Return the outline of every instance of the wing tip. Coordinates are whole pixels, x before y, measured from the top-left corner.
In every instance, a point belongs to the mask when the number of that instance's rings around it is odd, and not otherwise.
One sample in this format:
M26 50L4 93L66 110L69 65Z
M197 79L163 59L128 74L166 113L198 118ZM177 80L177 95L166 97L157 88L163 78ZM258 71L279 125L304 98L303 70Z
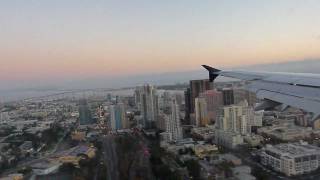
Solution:
M202 65L202 67L203 67L209 71L210 72L219 72L222 70L217 69L207 65Z
M209 78L210 82L212 82L219 76L219 72L222 70L216 69L207 65L203 65L201 66L208 70L209 74Z

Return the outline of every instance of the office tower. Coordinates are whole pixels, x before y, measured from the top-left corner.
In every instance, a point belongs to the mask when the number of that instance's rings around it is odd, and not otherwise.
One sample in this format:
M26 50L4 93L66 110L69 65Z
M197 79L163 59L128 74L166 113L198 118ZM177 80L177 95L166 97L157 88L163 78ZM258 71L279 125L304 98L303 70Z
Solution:
M166 114L162 113L160 113L157 121L156 124L157 129L162 131L166 131L166 124L167 120L166 119L168 116Z
M117 95L115 98L115 102L116 104L120 103L121 100L120 96Z
M166 91L165 91L162 96L164 106L170 106L171 96L170 92Z
M91 112L89 108L86 100L81 100L79 103L79 124L82 125L86 125L93 124L94 122L92 117Z
M201 93L211 89L211 85L212 83L207 79L203 79L205 80L191 80L190 83L190 102L191 104L190 109L190 113L194 113L195 107L195 97L196 99L199 95Z
M249 106L254 106L257 102L257 98L255 93L249 91L242 88L234 88L233 91L234 100L234 104L237 104L241 102L242 101L247 100Z
M175 93L177 94L174 94L176 100L178 105L179 105L179 106L181 110L181 106L184 105L184 94L179 93Z
M223 105L222 93L218 91L214 90L207 90L199 95L199 97L203 98L206 100L208 112L208 115L211 122L215 122L217 117L217 115L220 109Z
M225 106L234 104L234 98L233 89L229 88L224 88L223 90L222 88L223 103Z
M110 126L112 130L116 130L128 128L128 123L126 117L125 107L123 103L119 103L115 105L111 105L109 108L110 112Z
M196 118L195 119L195 123L193 123L193 125L200 126L204 126L209 124L209 118L207 104L206 99L202 97L197 97L199 98L195 98L195 114Z
M112 100L112 96L109 92L107 95L107 101L111 102L110 101Z
M222 108L221 112L221 116L219 118L218 129L220 129L226 131L230 131L238 133L245 135L251 132L251 127L250 122L253 122L252 118L254 118L254 112L252 108L248 106L248 104L245 100L242 104L226 106Z
M142 116L142 120L141 125L142 123L143 127L148 129L150 128L154 128L159 115L158 95L157 94L156 88L150 85L147 84L141 87L137 87L136 92L135 90L136 102L137 104Z
M167 125L166 132L167 132L171 134L171 137L173 141L175 141L179 140L183 138L181 125L180 124L180 111L179 106L177 103L176 99L174 98L171 103L171 113L169 117L168 119L167 117L166 127Z
M141 99L141 93L140 95L141 90L141 87L137 87L134 92L135 104L135 105L139 107L141 105L141 101L140 103Z
M184 92L185 98L185 122L188 124L190 124L190 120L191 106L191 95L190 88L186 88L188 89Z

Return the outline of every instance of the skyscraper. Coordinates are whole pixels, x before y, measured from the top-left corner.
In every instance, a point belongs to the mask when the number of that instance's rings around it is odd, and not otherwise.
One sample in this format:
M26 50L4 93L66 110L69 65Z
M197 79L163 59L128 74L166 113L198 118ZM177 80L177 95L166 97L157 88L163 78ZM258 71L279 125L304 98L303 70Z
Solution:
M170 117L166 119L166 132L171 134L171 140L175 141L179 140L183 138L181 125L180 122L180 111L179 106L175 98L173 98L171 104L171 112Z
M247 100L249 106L254 106L257 101L257 99L256 94L245 89L241 88L234 88L233 91L234 100L234 104L237 104L241 102L242 101Z
M208 115L211 122L215 122L217 117L217 115L220 109L223 105L222 93L218 91L214 90L207 90L199 95L199 97L201 97L205 99L207 104Z
M191 106L190 113L194 113L195 107L195 97L196 99L199 95L201 93L211 89L211 85L212 83L207 79L203 79L205 80L191 80L190 83L190 96L191 96L190 100Z
M138 107L141 112L142 117L142 121L141 124L142 124L144 128L154 128L159 115L158 95L157 94L156 88L148 84L145 85L141 87L137 87L135 93L136 98L136 103Z
M125 112L125 107L123 103L119 103L115 105L111 105L109 108L110 112L110 126L112 130L117 130L121 129L128 128L128 125Z
M224 88L223 90L222 88L223 102L223 103L225 106L234 104L234 96L233 89L229 88Z
M191 80L190 83L189 87L185 92L185 117L186 123L190 124L194 124L195 120L195 97L196 99L199 95L201 93L212 88L212 83L207 79L203 79L205 80Z
M91 112L89 108L86 100L80 100L79 105L79 124L82 125L86 125L93 124L94 122L92 117Z
M194 121L193 125L200 126L204 126L209 124L209 119L207 103L205 99L206 98L200 97L196 98L195 99L195 123Z
M242 104L226 106L222 109L221 114L219 118L218 125L218 129L220 129L226 131L230 131L244 135L250 133L251 133L251 127L250 122L252 122L252 118L254 118L254 113L253 108L249 107L247 102L245 100Z
M190 124L190 120L191 106L191 95L190 88L187 88L187 91L186 89L184 93L185 97L185 122L188 124Z

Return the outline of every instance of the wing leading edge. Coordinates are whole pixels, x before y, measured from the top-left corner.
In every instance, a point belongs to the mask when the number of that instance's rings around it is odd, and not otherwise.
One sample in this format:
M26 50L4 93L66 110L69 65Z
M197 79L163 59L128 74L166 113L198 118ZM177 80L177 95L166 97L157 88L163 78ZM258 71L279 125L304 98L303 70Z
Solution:
M256 93L258 98L264 100L262 105L261 103L258 108L268 107L272 105L282 105L284 110L289 106L304 110L313 113L313 120L317 119L320 115L320 75L318 74L283 73L259 72L235 71L225 71L216 69L209 66L203 65L209 72L210 81L214 81L218 76L222 76L234 78L244 80L249 82L246 88L250 91Z

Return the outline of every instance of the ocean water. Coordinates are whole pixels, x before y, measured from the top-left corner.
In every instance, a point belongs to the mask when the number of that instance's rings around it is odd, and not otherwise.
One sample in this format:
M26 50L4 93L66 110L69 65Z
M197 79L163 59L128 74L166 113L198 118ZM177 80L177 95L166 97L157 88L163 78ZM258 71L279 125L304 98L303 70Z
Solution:
M44 91L36 90L10 90L12 91L7 90L3 90L1 91L0 92L0 102L4 102L13 101L22 100L26 98L37 97L44 96L52 94L60 93L62 91L48 90L42 90Z
M5 90L0 91L0 103L7 102L16 101L33 98L42 97L62 97L73 97L80 98L94 95L101 96L105 96L110 93L114 95L127 96L133 95L134 91L134 89L125 89L109 90L105 90L97 89L95 90L13 90L11 91Z

